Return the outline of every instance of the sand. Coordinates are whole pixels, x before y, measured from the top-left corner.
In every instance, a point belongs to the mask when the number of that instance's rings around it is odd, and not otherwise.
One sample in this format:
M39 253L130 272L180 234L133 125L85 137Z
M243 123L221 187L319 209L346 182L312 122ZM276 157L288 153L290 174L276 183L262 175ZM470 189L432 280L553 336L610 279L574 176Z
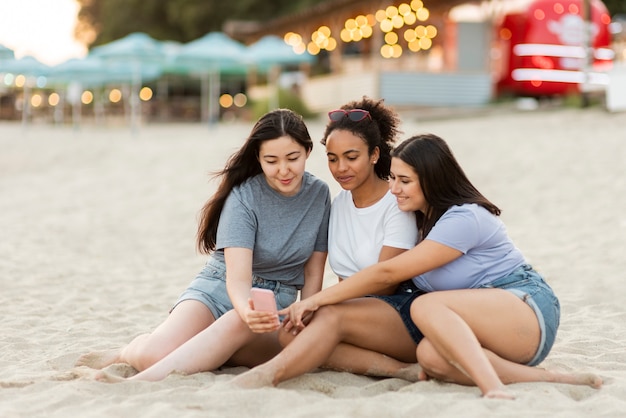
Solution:
M6 121L0 125L0 417L218 417L319 417L379 417L383 416L462 417L506 416L617 417L626 412L626 211L626 115L609 113L602 109L544 109L526 112L496 108L449 118L432 118L417 110L403 113L403 136L430 131L446 138L475 185L504 210L502 217L519 248L555 289L562 303L562 321L555 346L541 366L562 371L598 372L607 381L602 389L543 383L514 384L509 388L518 398L514 401L481 399L479 389L434 381L414 383L396 379L376 379L339 372L317 371L272 388L234 391L221 385L246 369L241 367L190 376L172 375L160 382L103 383L82 378L74 363L84 352L118 347L161 323L175 299L205 262L196 252L194 240L198 211L215 186L207 174L219 168L247 134L252 124L232 122L210 127L203 124L144 125L135 135L124 126L97 126L88 123L78 128L43 125L24 126ZM334 194L339 189L329 175L321 144L324 120L308 123L316 144L308 170L328 181ZM128 366L114 365L108 371L119 374L134 373ZM335 282L329 271L324 285Z

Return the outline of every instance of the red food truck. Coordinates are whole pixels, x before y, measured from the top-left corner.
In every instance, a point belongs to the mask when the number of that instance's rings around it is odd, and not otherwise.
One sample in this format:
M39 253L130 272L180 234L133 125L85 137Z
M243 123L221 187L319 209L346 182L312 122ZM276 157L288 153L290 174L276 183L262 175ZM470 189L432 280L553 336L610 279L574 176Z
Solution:
M509 93L520 95L537 96L559 95L602 88L608 83L607 71L611 68L614 54L610 47L611 37L609 30L610 16L604 4L599 0L531 0L504 2L512 6L502 13L500 21L496 23L495 50L499 52L499 64L495 70L498 94Z

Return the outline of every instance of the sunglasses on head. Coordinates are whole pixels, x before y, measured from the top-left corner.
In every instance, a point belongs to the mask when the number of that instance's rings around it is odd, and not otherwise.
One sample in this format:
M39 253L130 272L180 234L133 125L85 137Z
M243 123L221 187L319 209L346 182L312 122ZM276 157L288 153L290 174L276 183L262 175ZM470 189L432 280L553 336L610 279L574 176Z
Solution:
M372 119L369 111L361 109L352 109L350 110L339 109L328 112L328 115L331 121L337 122L341 120L342 118L346 117L352 121L357 122L361 121L368 117Z

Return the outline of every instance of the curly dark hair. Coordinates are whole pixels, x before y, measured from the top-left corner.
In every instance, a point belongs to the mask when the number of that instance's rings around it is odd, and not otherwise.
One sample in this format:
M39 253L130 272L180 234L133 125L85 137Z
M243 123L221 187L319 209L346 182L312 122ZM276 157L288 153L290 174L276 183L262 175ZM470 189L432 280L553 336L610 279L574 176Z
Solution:
M378 146L380 154L377 162L374 167L375 172L378 177L385 180L389 179L391 159L391 151L398 135L401 133L398 128L400 123L400 119L397 113L391 108L385 105L383 99L375 100L365 96L360 100L356 101L352 101L341 106L342 110L360 109L368 111L371 117L355 122L346 117L336 121L329 121L326 127L321 143L326 146L326 141L331 132L335 130L343 130L348 131L361 138L367 143L370 156Z

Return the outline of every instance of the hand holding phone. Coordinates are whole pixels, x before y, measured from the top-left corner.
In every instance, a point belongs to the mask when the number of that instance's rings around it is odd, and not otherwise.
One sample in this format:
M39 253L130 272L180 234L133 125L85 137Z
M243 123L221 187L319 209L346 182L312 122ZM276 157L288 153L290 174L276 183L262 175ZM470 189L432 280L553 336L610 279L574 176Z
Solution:
M251 292L251 297L253 301L254 307L255 310L276 313L277 311L277 307L275 299L274 292L270 290L266 289L252 287Z
M248 322L250 329L254 332L268 332L275 331L280 325L275 298L273 291L266 289L256 288L252 288L250 293L254 309L257 313L256 316L263 316L262 322L257 322L258 319L253 322ZM268 314L271 314L271 319L268 323Z

